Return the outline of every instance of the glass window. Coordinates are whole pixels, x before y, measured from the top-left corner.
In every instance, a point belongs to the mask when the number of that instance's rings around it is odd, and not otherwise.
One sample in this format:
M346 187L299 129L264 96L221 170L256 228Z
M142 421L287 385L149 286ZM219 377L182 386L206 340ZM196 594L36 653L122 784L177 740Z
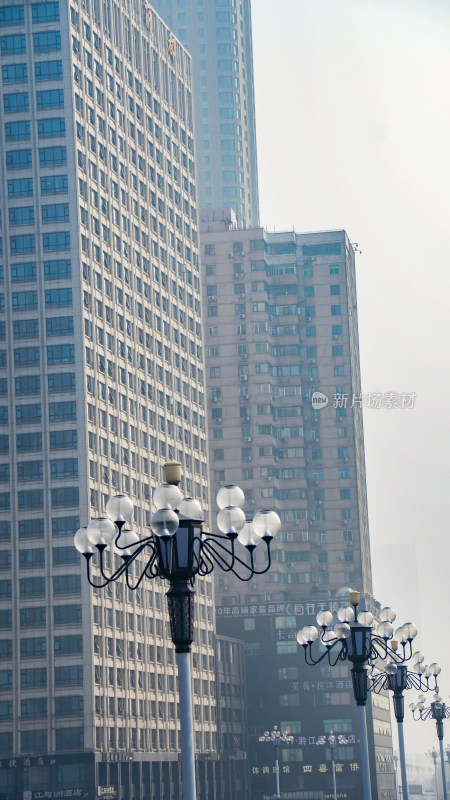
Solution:
M4 94L3 99L4 109L5 113L22 112L29 110L29 96L28 92L20 92L18 93Z
M68 190L68 179L67 175L55 175L49 176L41 177L40 182L41 194L46 195L53 194L66 193Z
M16 121L12 122L5 123L5 137L6 141L12 141L29 140L31 137L31 127L29 121Z
M12 179L8 180L7 184L8 188L8 197L16 197L33 196L33 178L21 178L19 179ZM12 271L14 268L13 264Z
M64 91L61 89L54 89L50 90L36 91L36 102L38 110L45 110L57 108L64 108Z
M80 527L80 520L79 516L65 516L61 517L52 518L52 536L73 536ZM76 433L76 431L70 431L70 433Z
M20 609L20 628L33 627L41 627L46 625L46 608L45 607L28 607ZM42 649L36 653L33 652L29 655L42 655ZM43 640L35 640L37 648L42 641ZM22 639L21 646L23 641Z
M32 165L32 153L31 149L29 150L21 150L7 151L6 156L6 164L8 170L17 169L21 169L30 168Z
M81 594L81 575L68 574L70 575L61 575L53 577L53 595L74 594Z
M78 635L63 635L54 637L54 649L55 655L78 654L83 653L82 640L82 636Z
M43 234L43 247L44 251L70 250L70 232L55 232L47 234Z
M84 727L70 727L68 728L56 728L55 735L55 739L56 751L81 750L84 748Z
M27 64L22 63L20 64L16 64L6 65L2 67L3 84L25 82L28 80L28 71Z
M10 238L10 249L11 255L21 254L28 253L34 253L36 249L35 235L27 234L26 235L12 236Z
M47 717L47 697L41 698L29 698L21 700L21 715L22 719L31 719Z
M17 450L21 453L27 453L42 450L42 433L39 431L33 431L33 433L20 433L16 434L16 444Z
M21 658L38 657L45 655L46 651L46 639L43 637L36 637L32 638L22 638L20 641L20 654ZM35 610L38 612L34 617L38 625L45 625L46 621L45 607L42 607ZM32 612L35 609L21 609L24 611L23 618L24 622L29 622L30 618L33 619L33 615L27 615L28 610ZM29 624L22 625L22 614L21 616L21 627L29 627Z
M23 754L30 753L46 753L48 748L47 739L47 729L33 729L33 730L21 732L21 751Z
M62 61L48 61L44 62L40 62L35 64L35 73L36 81L46 81L62 79L63 74L62 71Z
M19 582L20 592L20 597L32 597L45 596L45 577L31 577L29 578L21 578Z
M75 391L76 387L75 373L58 373L48 375L48 389L49 393L68 392ZM53 409L52 413L56 413L56 409ZM59 404L51 404L55 406Z
M26 53L26 39L25 35L10 35L6 36L0 37L0 50L1 54L5 56L15 54L22 54Z
M36 291L25 291L21 292L12 292L12 306L14 311L20 311L33 309L37 309L38 305L38 296Z
M63 666L54 668L55 682L55 686L82 685L83 683L83 667L80 663L75 665Z
M61 336L73 334L74 329L73 324L73 316L65 316L63 317L54 317L46 319L46 330L47 336Z
M35 52L44 52L54 50L61 50L61 35L59 31L50 31L47 30L33 34L33 43ZM62 63L60 62L39 62L42 63ZM38 61L36 67L40 66Z
M73 564L79 564L80 562L79 555L75 548L71 545L72 546L57 547L53 547L53 565L55 566Z
M29 225L34 223L34 206L26 206L24 207L15 207L9 209L9 223L11 226L18 225Z
M46 205L42 206L42 223L64 222L69 221L69 203L60 203L58 204Z
M17 475L19 481L27 481L42 480L43 476L43 461L27 461L17 463ZM33 551L26 551L31 553Z
M53 609L54 625L73 624L81 624L82 620L82 609L81 605L66 605L56 606Z
M66 259L57 259L59 260L44 261L44 276L46 280L58 280L64 278L71 278L71 261Z
M41 167L47 166L62 165L67 163L67 156L66 147L62 146L52 146L54 147L39 148L39 162Z
M59 345L47 346L47 361L48 365L53 365L65 363L72 363L75 361L74 352L74 344L63 344Z
M33 23L37 23L53 21L59 21L60 17L59 2L41 2L32 4L32 19ZM38 750L35 752L39 752L39 748Z
M64 118L50 118L48 119L38 120L38 138L49 138L53 137L64 136L66 131Z
M32 490L24 490L18 492L18 506L20 510L43 509L43 490L39 489Z
M6 639L2 639L4 640L0 640L0 659L7 659L12 658L13 651L12 644L12 640Z
M78 487L60 487L51 490L51 503L53 508L60 507L77 507L79 504L79 492ZM78 557L74 558L76 564L79 560ZM76 555L78 556L77 551L75 551Z
M16 395L20 395L39 394L41 388L40 379L40 375L23 375L25 376L15 377L15 389ZM21 409L25 407L23 407L16 407ZM18 417L15 418L19 419Z
M14 352L14 365L18 367L27 366L39 366L40 360L40 351L38 347L27 347L23 348L16 348Z
M44 537L44 519L42 518L33 519L19 520L19 539L42 538Z
M0 26L7 26L20 25L24 24L24 6L5 6L2 8L0 8Z

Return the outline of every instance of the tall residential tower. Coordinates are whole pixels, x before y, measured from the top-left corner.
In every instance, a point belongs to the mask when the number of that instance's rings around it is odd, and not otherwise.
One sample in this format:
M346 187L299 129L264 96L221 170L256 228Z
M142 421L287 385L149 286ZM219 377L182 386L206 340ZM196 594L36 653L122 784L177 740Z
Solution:
M32 2L21 0L0 6L1 103L0 108L1 245L0 334L0 797L34 797L43 791L70 797L161 798L173 800L179 793L176 674L163 585L153 580L134 593L118 583L105 594L89 589L72 538L80 523L103 513L107 497L123 490L132 497L136 510L134 523L141 532L149 521L151 487L161 482L161 463L174 457L183 463L184 489L208 503L204 389L190 57L153 10L139 1L84 0ZM216 797L209 758L216 748L214 653L211 581L199 586L194 657L195 735L203 796Z
M173 30L192 56L194 92L194 114L199 194L199 208L209 208L228 206L234 210L239 228L259 226L259 218L252 39L250 0L155 0L153 4L158 12Z
M274 562L268 573L247 587L229 575L220 576L216 584L218 631L245 640L250 745L249 758L255 799L272 794L270 754L257 737L276 723L295 736L296 746L283 751L282 791L295 798L319 797L321 790L331 789L331 776L326 783L326 752L314 746L315 738L331 731L347 735L348 744L339 748L339 789L354 797L360 792L358 725L348 666L307 668L294 636L299 628L314 622L316 612L331 605L337 609L342 587L358 588L373 606L364 456L354 253L346 231L268 233L264 229L234 230L231 209L202 211L201 237L207 364L209 441L212 491L227 483L237 483L245 490L247 505L275 509L283 523L274 547ZM380 798L394 797L388 699L379 697L370 724L376 756L373 766L374 795Z

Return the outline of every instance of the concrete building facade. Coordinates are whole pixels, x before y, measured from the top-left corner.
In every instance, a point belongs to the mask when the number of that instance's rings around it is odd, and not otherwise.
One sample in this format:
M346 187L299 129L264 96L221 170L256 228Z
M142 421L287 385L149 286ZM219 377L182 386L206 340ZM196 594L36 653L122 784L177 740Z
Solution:
M208 510L205 402L200 297L191 58L151 7L137 1L19 2L0 5L1 102L0 107L1 250L0 323L0 799L58 796L119 798L174 800L179 794L176 670L162 583L153 580L134 593L118 583L105 592L90 590L72 538L78 526L103 513L107 498L123 490L135 503L134 525L143 533L149 522L151 489L162 481L161 464L172 457L182 462L184 492L197 496ZM212 583L203 579L196 598L197 626L194 650L195 735L202 797L215 797L214 763L217 757L216 696Z
M354 797L361 791L357 720L348 666L307 668L295 639L297 629L313 622L319 609L339 606L338 590L349 586L359 589L370 603L372 594L359 361L354 250L345 231L270 233L262 229L235 230L231 209L201 211L201 238L207 367L209 442L212 492L231 482L243 487L248 507L276 509L283 524L273 547L273 565L267 574L247 585L229 575L219 576L216 586L218 631L244 640L249 714L249 758L255 799L273 794L271 761L257 737L277 723L295 736L296 747L283 749L284 790L291 799L326 797L331 785L329 758L314 745L316 737L332 731L345 735L350 742L339 750L342 796ZM376 759L373 764L374 795L380 799L395 798L391 761L387 767L386 753L391 748L390 727L383 697L372 713Z
M199 193L199 208L209 208L228 206L233 208L239 228L259 226L259 213L252 36L250 0L155 0L153 5L191 54L193 67L195 132L197 149L197 169Z

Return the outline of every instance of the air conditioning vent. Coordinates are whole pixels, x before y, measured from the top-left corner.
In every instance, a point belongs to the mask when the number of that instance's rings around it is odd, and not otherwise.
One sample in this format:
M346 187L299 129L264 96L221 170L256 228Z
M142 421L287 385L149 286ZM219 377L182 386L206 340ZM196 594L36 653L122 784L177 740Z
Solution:
M252 438L250 437L246 437L246 441L249 442L253 441L252 440Z
M244 313L240 314L240 318L243 319L247 318L246 317L246 315L247 314Z
M240 379L242 382L246 382L248 380L248 376L246 375L242 375L241 374Z

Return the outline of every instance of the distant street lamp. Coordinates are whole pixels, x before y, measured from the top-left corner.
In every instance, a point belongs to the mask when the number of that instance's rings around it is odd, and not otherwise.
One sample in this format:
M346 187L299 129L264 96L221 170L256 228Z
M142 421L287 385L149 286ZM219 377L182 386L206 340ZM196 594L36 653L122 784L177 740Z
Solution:
M258 738L259 742L272 744L275 748L276 755L275 760L276 788L276 795L274 796L274 800L281 800L280 789L279 751L282 744L292 745L294 741L294 736L292 735L281 732L275 725L274 728L271 732L265 731L263 735Z
M411 672L404 663L398 665L392 661L378 668L382 670L378 675L376 666L370 676L370 690L376 693L389 690L393 693L393 701L394 711L397 723L402 784L403 800L408 800L408 791L406 765L403 724L404 718L404 691L413 688L417 690L427 691L436 689L436 679L441 670L440 664L434 663L428 667L423 664L424 657L422 653L418 652L413 655L414 664ZM434 677L434 685L430 686L430 682Z
M414 719L419 719L424 721L431 718L436 721L436 729L439 742L440 758L443 787L444 800L448 800L445 768L444 745L443 746L444 731L443 720L450 717L450 707L446 706L437 690L429 707L424 707L425 696L419 696L417 704L410 704L410 708L413 714ZM436 760L433 754L435 750L434 748L429 754L433 759L436 767Z
M326 745L330 748L332 765L333 789L333 800L337 800L336 770L335 764L336 758L336 751L337 745L345 745L349 744L348 739L343 735L336 736L332 731L328 735L320 736L316 741L316 745Z
M434 763L435 784L436 792L436 800L439 800L438 782L437 761L439 754L435 747L425 753L426 756L432 758Z
M364 800L371 800L371 790L366 715L366 706L368 691L368 678L367 667L379 659L385 660L389 657L393 662L400 664L412 658L412 642L417 634L417 628L411 623L406 623L395 632L392 623L396 618L395 610L388 607L381 609L379 616L380 620L375 629L373 614L367 611L357 611L360 600L360 591L350 591L350 606L340 608L337 613L338 621L335 625L332 611L320 611L315 618L320 629L314 626L306 626L297 633L297 642L303 646L306 664L316 665L326 658L332 667L341 661L349 661L352 665L351 671L354 696L358 709L360 731L363 790ZM322 646L316 655L312 654L315 641Z
M193 639L194 601L195 577L210 574L216 565L223 571L233 573L239 580L248 581L254 576L267 572L271 565L270 545L281 524L277 513L270 511L262 511L256 514L252 523L247 523L242 506L245 500L243 491L238 486L223 486L216 495L219 511L216 522L222 534L213 534L202 531L202 510L199 502L191 498L184 498L179 488L181 469L179 462L169 462L164 466L166 482L154 491L153 502L157 509L150 519L151 535L142 538L130 528L133 512L133 502L123 494L110 498L106 506L106 517L95 519L76 533L74 545L86 560L88 581L94 587L101 589L125 575L127 589L136 590L145 579L163 578L168 581L167 599L172 640L175 646L179 687L183 800L195 800L196 794L192 702L192 682L190 653ZM254 551L259 542L264 542L267 555L266 564L260 569L256 569ZM112 564L115 556L121 562L112 571L107 567L104 554L108 547ZM133 564L140 555L145 559L144 567L139 567L140 574L135 577Z

